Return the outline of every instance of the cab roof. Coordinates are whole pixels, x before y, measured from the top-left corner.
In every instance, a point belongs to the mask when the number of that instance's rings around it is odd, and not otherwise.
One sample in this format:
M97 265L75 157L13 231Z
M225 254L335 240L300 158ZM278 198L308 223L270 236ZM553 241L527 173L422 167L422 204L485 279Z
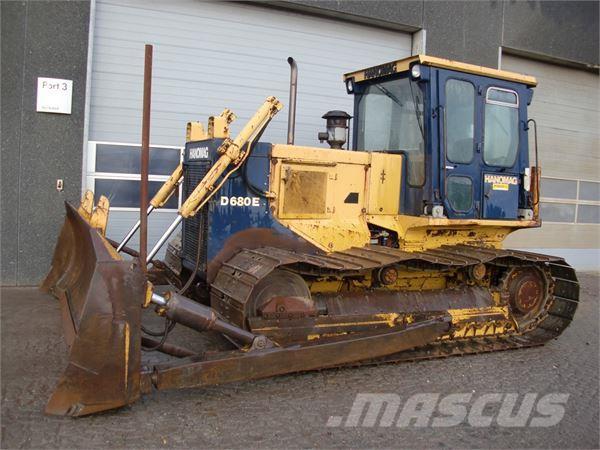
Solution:
M423 65L452 70L505 80L522 83L532 87L537 85L537 81L535 77L512 72L479 66L426 55L417 55L394 61L384 64L344 74L344 81L350 78L354 78L355 82L359 82L377 78L409 70L410 66L416 63Z

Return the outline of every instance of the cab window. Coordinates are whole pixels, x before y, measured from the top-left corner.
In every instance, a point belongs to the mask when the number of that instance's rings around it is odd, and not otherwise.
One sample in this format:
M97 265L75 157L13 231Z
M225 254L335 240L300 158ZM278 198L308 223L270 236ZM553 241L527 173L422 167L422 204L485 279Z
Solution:
M449 161L455 163L470 163L473 157L474 149L474 128L475 106L475 90L474 85L468 82L455 79L451 79L446 82L445 90L446 98L445 131L446 129L446 156Z
M486 96L485 113L484 136L484 149L483 156L485 164L489 166L502 167L512 167L515 162L518 150L519 130L518 108L519 104L518 94L512 90L490 87L487 91Z
M452 208L457 212L467 212L471 209L473 202L473 186L472 181L469 177L452 175L447 178L446 187L447 197Z
M418 85L407 78L402 78L372 83L367 86L358 101L358 124L357 149L371 151L403 150L407 158L408 182L410 186L420 186L424 184L425 178L425 148L423 122L423 91Z

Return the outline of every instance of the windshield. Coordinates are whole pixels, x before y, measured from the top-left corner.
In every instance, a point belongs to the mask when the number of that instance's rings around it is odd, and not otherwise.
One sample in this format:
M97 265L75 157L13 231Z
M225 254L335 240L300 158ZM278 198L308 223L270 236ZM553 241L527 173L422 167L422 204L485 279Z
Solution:
M359 99L358 110L358 126L357 149L371 151L401 150L407 153L408 181L410 185L417 186L423 185L425 178L424 154L423 109L423 96L421 88L407 78L402 78L372 84L367 86Z

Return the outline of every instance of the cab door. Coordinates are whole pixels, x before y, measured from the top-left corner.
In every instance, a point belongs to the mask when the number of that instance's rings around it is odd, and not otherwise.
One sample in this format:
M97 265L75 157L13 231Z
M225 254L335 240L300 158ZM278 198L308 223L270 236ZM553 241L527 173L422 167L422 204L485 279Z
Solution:
M481 104L478 94L480 90L473 77L468 77L461 73L439 70L438 75L438 95L440 110L440 181L445 214L450 218L481 218L482 163L481 150L482 135L480 119L481 115Z
M519 154L520 150L526 157L527 149L524 133L520 124L527 122L520 119L520 108L519 95L515 87L494 82L487 85L483 91L482 99L483 111L482 172L483 176L482 191L482 219L516 219L518 215L521 170L519 162Z

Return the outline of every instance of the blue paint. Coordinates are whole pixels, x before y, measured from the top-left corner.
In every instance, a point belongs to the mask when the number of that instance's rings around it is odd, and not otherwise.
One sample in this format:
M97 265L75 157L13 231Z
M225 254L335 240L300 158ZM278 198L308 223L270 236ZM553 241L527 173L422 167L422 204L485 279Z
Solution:
M483 192L483 218L488 219L517 219L519 191L519 185L517 184L499 182L495 183L487 180L484 173ZM503 173L502 176L517 181L519 178L517 173ZM487 172L490 175L498 175L491 173Z
M274 228L275 220L270 212L267 199L258 195L249 188L244 179L243 168L230 177L211 202L210 213L211 225L209 229L208 256L209 261L223 248L227 239L235 233L251 228ZM268 189L269 160L268 153L272 145L264 143L257 143L246 163L246 170L247 178L252 185L264 190ZM238 207L239 200L247 202ZM232 199L236 202L231 206Z
M260 194L268 189L270 143L258 143L253 146L252 151L244 166L230 176L224 184L205 207L208 218L207 236L202 237L206 239L207 251L207 260L211 261L224 247L229 239L236 233L250 229L264 228L270 229L276 234L297 238L293 233L276 221L271 213L267 199ZM206 164L207 159L203 158L190 159L190 149L199 148L208 148L208 159L212 165L219 157L217 150L222 141L218 139L187 143L184 155L184 170L199 164ZM193 268L193 261L184 261L187 268ZM196 150L192 154L201 152ZM184 233L186 232L184 222Z
M422 91L424 100L425 163L426 179L423 187L410 187L403 176L400 204L401 214L422 215L424 210L430 212L433 205L443 205L445 213L449 218L465 219L470 218L505 219L516 219L518 208L531 208L531 195L523 189L523 173L529 166L529 154L527 128L527 106L531 103L533 92L531 88L523 84L438 68L421 66L421 77L416 83ZM496 167L487 165L483 158L485 147L484 125L485 117L485 97L488 87L495 87L513 90L519 95L518 117L519 127L517 158L511 167ZM475 89L474 152L474 158L466 164L459 164L448 161L445 150L445 118L446 110L445 83L451 78L471 82ZM466 211L455 211L447 200L446 180L451 174L471 178L473 189L471 207ZM503 175L508 174L516 174L518 178L518 187L512 186L509 191L495 192L492 200L485 198L483 173ZM382 79L355 84L354 116L357 115L360 97L369 83L380 83ZM358 122L355 118L353 138L355 144L358 140ZM391 79L407 77L408 73L399 73L386 78ZM387 153L402 153L402 149L387 151ZM447 165L453 169L446 169ZM406 173L405 166L402 173Z

